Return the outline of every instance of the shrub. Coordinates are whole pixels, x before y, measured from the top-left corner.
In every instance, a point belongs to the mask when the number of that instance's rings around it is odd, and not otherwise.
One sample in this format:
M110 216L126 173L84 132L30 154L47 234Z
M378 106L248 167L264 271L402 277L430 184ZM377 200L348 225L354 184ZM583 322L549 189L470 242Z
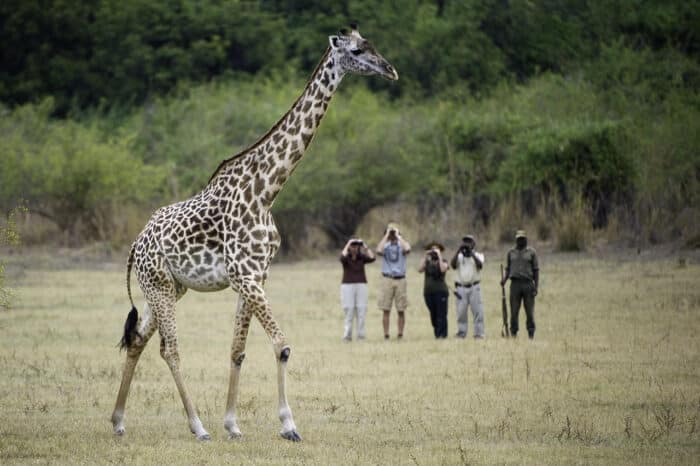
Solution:
M25 209L20 207L12 209L7 215L4 225L0 225L0 246L17 245L20 243L20 238L17 232L16 218L17 214ZM5 287L4 282L4 263L0 260L0 307L7 309L10 307L14 293L12 289Z
M0 131L3 139L0 154L0 206L12 205L23 199L30 210L51 220L63 231L70 234L75 239L110 239L113 229L118 228L113 222L116 212L131 203L141 203L150 199L162 191L165 179L165 167L154 167L145 164L131 153L128 146L129 138L123 135L105 139L95 126L87 126L71 121L51 121L48 116L52 108L52 100L47 100L38 106L28 105L0 115Z
M560 251L571 252L582 252L586 249L590 240L592 231L591 220L591 209L586 203L582 194L576 194L573 199L568 205L559 207L554 223L555 243L556 249Z

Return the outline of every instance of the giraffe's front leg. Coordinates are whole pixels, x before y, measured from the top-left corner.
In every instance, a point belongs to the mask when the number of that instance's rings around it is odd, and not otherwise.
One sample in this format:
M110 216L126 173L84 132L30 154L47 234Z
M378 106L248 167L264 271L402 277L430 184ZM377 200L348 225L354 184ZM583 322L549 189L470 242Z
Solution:
M282 429L279 434L285 439L297 442L302 440L301 436L298 434L297 429L292 416L291 408L289 407L286 395L286 378L287 362L291 352L291 348L285 345L282 349L277 358L277 365L278 371L279 417L282 424Z
M291 409L288 404L286 393L286 377L287 363L292 349L286 344L286 340L278 324L272 315L270 307L261 284L252 280L242 280L238 290L246 302L246 305L258 319L272 342L275 355L277 360L278 378L278 391L279 397L278 412L282 427L280 434L283 438L293 441L301 441L301 437L298 433L293 418Z
M246 307L242 298L239 298L238 306L235 318L233 343L232 344L230 376L226 410L224 418L224 426L229 435L229 439L237 439L241 437L242 433L237 423L236 406L238 397L240 373L242 364L245 357L244 353L250 322L252 315L250 309Z

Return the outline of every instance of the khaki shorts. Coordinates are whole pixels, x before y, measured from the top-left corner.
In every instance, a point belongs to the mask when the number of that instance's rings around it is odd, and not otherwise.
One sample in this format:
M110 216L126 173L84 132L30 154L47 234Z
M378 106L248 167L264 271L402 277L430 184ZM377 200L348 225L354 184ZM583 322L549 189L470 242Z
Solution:
M408 306L406 278L399 279L395 279L387 277L382 277L380 295L378 305L379 309L383 311L390 311L392 307L392 302L394 303L397 311L400 312L404 312Z

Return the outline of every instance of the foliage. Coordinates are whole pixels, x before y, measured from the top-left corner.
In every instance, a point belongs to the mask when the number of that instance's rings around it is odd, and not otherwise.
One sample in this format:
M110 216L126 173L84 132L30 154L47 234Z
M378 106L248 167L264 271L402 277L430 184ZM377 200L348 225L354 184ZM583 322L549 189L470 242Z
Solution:
M129 136L107 138L95 128L70 121L53 121L48 118L53 106L50 99L37 106L22 106L11 112L4 112L0 118L0 132L4 142L0 149L0 199L4 206L16 204L20 200L24 200L31 211L51 219L64 231L90 238L109 238L115 214L124 204L149 201L162 188L165 172L163 167L148 166L129 152L128 146Z
M582 192L594 227L605 227L612 212L625 212L627 226L639 232L639 223L672 223L679 210L700 204L700 75L698 35L693 33L700 11L684 2L543 0L535 1L471 0L464 2L422 0L321 2L156 0L152 2L97 0L75 4L69 0L1 3L0 47L5 72L0 75L0 129L4 144L0 148L0 207L6 209L25 198L32 210L52 219L62 230L88 238L112 238L129 205L142 211L189 196L202 188L219 161L248 146L268 130L291 105L326 46L327 36L353 19L359 19L362 31L399 70L399 82L352 77L344 81L309 151L273 207L281 229L288 240L301 235L310 221L337 241L352 233L368 209L398 201L410 202L425 210L450 208L448 215L467 210L470 218L486 227L512 198L528 217L538 212L538 203L560 203L564 209ZM646 218L652 210L665 215Z
M0 225L0 246L19 245L20 241L20 237L17 229L16 216L27 209L20 206L9 211L5 220L4 225ZM4 273L4 263L0 260L0 307L5 308L9 308L11 304L14 293L12 289L5 287L4 282L5 278Z
M53 0L46 2L10 0L1 4L0 13L4 27L0 29L4 72L0 87L0 99L11 104L20 104L50 94L56 98L57 112L64 114L73 107L81 108L106 102L109 106L125 102L141 102L152 95L164 93L172 89L181 81L203 81L232 69L253 73L265 68L283 66L283 50L282 35L276 33L282 22L251 3L234 0L220 1L163 0L150 2L134 0L99 0L89 1Z
M568 209L557 209L556 216L554 220L556 235L555 242L557 250L579 252L583 251L587 248L591 235L591 213L588 207L587 202L582 194L575 193Z
M634 49L662 50L671 49L696 60L700 54L700 39L696 32L700 11L692 2L673 1L547 0L469 0L465 1L405 0L378 2L374 0L353 0L331 3L315 0L301 2L225 0L155 0L147 2L123 0L7 0L0 5L0 54L4 68L0 78L0 100L12 106L37 101L49 94L56 99L55 111L60 114L96 105L117 106L130 105L175 90L181 82L203 82L233 73L255 74L292 68L309 72L317 62L319 44L352 20L359 20L365 33L401 71L402 80L395 84L378 81L369 84L374 90L385 90L393 94L434 96L451 87L465 88L476 95L486 94L504 78L524 81L543 71L566 72L601 54L605 47L615 43Z

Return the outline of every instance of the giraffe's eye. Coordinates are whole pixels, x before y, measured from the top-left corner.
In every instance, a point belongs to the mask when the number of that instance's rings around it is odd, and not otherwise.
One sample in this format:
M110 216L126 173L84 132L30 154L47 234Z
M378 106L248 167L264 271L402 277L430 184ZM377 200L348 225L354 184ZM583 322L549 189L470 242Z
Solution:
M360 49L353 49L355 50L351 50L351 53L356 56L361 54L365 52L364 51Z

